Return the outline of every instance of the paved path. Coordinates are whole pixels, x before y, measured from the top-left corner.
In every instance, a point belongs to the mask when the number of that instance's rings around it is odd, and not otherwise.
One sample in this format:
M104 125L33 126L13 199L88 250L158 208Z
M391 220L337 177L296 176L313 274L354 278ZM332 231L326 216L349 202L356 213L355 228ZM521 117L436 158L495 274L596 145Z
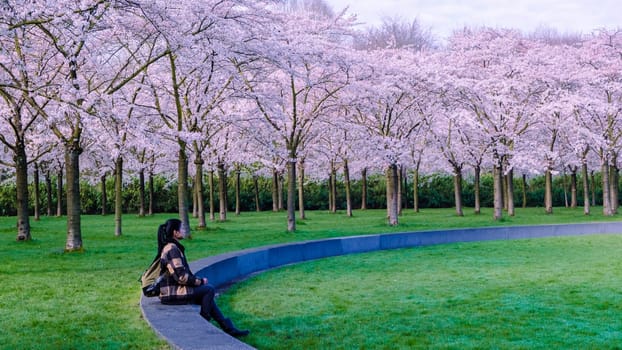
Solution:
M201 259L190 264L191 268L197 275L207 277L214 286L221 288L252 274L288 264L333 256L381 250L461 242L531 238L596 234L622 234L622 223L618 222L601 223L554 225L524 226L445 230L356 236L273 245L244 250ZM198 306L192 305L163 306L157 298L148 298L142 297L140 302L143 316L159 336L167 340L173 348L187 350L203 349L224 350L245 350L254 348L224 333L220 329L204 320L198 313Z

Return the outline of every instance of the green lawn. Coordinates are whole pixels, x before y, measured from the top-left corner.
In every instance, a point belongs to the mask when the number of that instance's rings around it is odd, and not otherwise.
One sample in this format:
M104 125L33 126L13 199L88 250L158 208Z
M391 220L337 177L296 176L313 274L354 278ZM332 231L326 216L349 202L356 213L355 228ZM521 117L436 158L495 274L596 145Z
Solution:
M464 243L342 256L289 266L259 275L234 287L219 299L240 324L253 331L246 341L259 349L583 349L618 349L622 341L622 263L619 258L622 254L622 236L607 236L603 235L478 243Z
M137 279L155 255L157 225L175 214L141 218L129 214L124 217L124 235L114 238L114 216L82 216L82 227L85 252L63 254L66 219L51 217L32 222L32 242L15 242L15 217L0 217L0 246L2 286L0 290L0 349L148 349L167 348L166 344L158 339L141 317L139 307L140 290ZM298 221L298 232L286 233L286 213L243 213L238 218L230 213L228 221L209 223L207 231L193 231L193 239L186 242L189 260L233 250L275 243L379 232L426 230L448 227L465 227L580 222L600 220L620 220L620 216L604 218L596 208L592 216L585 217L580 210L556 208L554 215L545 215L541 208L517 209L517 215L498 222L492 221L492 212L489 208L480 216L473 215L467 208L465 217L456 217L452 209L424 210L420 213L405 212L398 228L388 228L385 223L385 212L381 210L355 211L355 217L349 218L342 213L308 212L308 220ZM440 257L449 254L458 247L471 251L464 258L481 255L492 248L501 256L522 258L515 253L518 242L490 242L467 245L452 245L377 254L343 257L322 261L317 264L352 261L355 267L357 259L384 259L416 260L406 264L416 266L424 256L407 257L435 251ZM244 308L243 300L249 299L244 294L245 283L240 291L222 298L222 307L254 331L248 340L263 348L262 338L279 333L266 325L273 324L272 319L253 316L257 310ZM316 337L305 319L291 318L288 310L282 316L286 329L293 329L295 336ZM367 310L366 317L355 323L349 322L350 316L337 325L352 334L368 322L374 324L379 314L374 310ZM603 299L584 301L589 305L609 310L608 306L620 304L603 291ZM275 293L288 295L279 289L287 290L300 280L294 273L287 285L274 285ZM333 299L352 299L351 295L337 288L325 287L333 292ZM525 313L532 301L517 291L507 295L508 300L525 298ZM425 268L411 280L412 285L426 275L438 275L443 271L428 273ZM431 323L421 330L437 328L429 310L427 317L417 319L417 324L428 318ZM447 289L460 291L466 287L444 279ZM335 314L326 313L320 316L310 308L308 317L320 317L321 323ZM463 306L462 313L472 313L473 304L461 304L457 298L454 303ZM600 270L585 265L587 275L599 276ZM587 245L601 246L596 240L577 238ZM453 339L455 347L464 347L460 336ZM394 294L408 298L411 294L396 289ZM393 326L401 329L410 324L408 332L412 331L412 324L401 323ZM391 333L382 330L374 336L380 339ZM523 270L510 267L511 274L520 275ZM353 277L342 269L344 282ZM293 299L282 304L298 308ZM618 247L617 241L609 241L604 246ZM345 336L331 333L328 338L339 339ZM389 277L391 270L381 270L381 275ZM361 341L361 348L383 348L375 345L363 346ZM383 340L388 348L393 340L388 338ZM324 270L324 266L316 265L312 270ZM463 322L445 318L442 322ZM436 303L454 300L439 298ZM611 328L612 337L617 336L616 329ZM608 287L620 290L618 285L612 284ZM614 262L615 258L607 257L606 262ZM460 252L456 252L456 259L461 260ZM541 258L534 254L535 264ZM329 265L326 271L334 271ZM264 278L272 278L272 272ZM540 288L547 286L535 283Z

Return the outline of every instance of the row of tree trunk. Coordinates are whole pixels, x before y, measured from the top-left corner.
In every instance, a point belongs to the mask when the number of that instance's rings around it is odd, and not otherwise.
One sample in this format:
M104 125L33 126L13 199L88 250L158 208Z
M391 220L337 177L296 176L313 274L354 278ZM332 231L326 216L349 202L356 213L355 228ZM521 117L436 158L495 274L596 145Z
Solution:
M504 210L512 217L514 214L514 182L512 170L504 171L502 165L494 168L494 219L500 219ZM386 174L387 206L387 217L389 225L397 225L403 208L402 190L405 186L405 169L396 165L388 167ZM618 212L619 171L618 167L605 165L602 170L603 202L603 215L612 215ZM196 169L193 185L193 216L199 219L198 228L206 227L202 162L195 161ZM139 216L150 215L154 212L153 193L153 174L149 174L147 189L145 187L145 174L143 170L139 174ZM122 185L123 161L120 157L115 164L115 236L122 236ZM584 215L590 215L590 205L594 206L595 198L594 194L595 184L593 172L588 174L587 165L583 165L581 169L583 192ZM217 168L218 175L219 221L225 221L227 214L227 174L224 164L219 164ZM273 211L283 210L283 180L276 168L273 172L272 196L273 200ZM297 181L299 219L305 219L304 202L304 160L298 163L298 178L294 180L288 178L289 184ZM328 186L330 212L337 212L337 169L335 161L331 163ZM462 216L462 170L456 167L454 178L454 189L456 214ZM576 207L578 202L577 195L577 168L570 168L570 203L564 186L567 207ZM352 216L353 204L351 198L350 178L348 164L346 160L343 164L343 171L346 199L346 215ZM544 207L546 213L553 213L552 186L552 172L548 170L545 174L545 188ZM208 176L209 196L209 219L215 221L214 171L210 171ZM18 215L18 233L17 240L31 240L29 220ZM63 192L63 170L56 174L58 183L57 187L56 216L62 216ZM40 219L39 178L39 169L35 164L34 177L35 198L34 209L34 220ZM52 199L52 178L49 172L45 172L45 180L47 199L47 216L53 216ZM480 169L476 166L474 179L475 213L480 214ZM417 167L413 171L413 211L419 212L418 188L419 176ZM235 168L235 187L236 215L240 215L240 167ZM362 188L361 209L367 209L367 171L362 170ZM28 213L28 194L17 192L17 203L22 212ZM107 215L106 175L101 177L102 197L102 215ZM260 211L258 177L253 178L256 211ZM522 178L523 207L526 207L527 180L524 174ZM73 210L72 220L79 220L79 212L75 214L76 208L67 206L68 214ZM67 193L78 190L68 185ZM27 179L27 176L17 176L16 179ZM77 183L68 177L68 184ZM148 207L146 199L146 191L149 198ZM28 187L25 183L18 187Z

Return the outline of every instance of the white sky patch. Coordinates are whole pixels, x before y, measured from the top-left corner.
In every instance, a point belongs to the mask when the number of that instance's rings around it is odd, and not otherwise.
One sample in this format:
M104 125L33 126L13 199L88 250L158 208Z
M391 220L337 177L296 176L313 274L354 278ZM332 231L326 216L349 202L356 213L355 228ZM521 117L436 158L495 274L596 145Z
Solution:
M384 17L397 17L404 20L410 21L416 18L424 28L430 28L437 37L444 38L451 34L453 30L460 29L466 26L471 27L487 26L492 27L514 28L526 32L531 32L540 27L554 28L561 33L581 33L586 34L598 29L605 28L611 29L622 28L622 1L617 0L468 0L345 0L327 0L325 1L337 11L349 6L349 13L357 14L358 20L371 25L379 25Z

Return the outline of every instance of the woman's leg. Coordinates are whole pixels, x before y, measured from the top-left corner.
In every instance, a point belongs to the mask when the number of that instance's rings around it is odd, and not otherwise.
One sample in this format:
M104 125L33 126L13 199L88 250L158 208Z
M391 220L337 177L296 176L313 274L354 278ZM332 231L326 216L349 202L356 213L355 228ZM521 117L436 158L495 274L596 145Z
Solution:
M215 293L215 289L210 285L203 285L194 289L194 303L202 306L199 314L209 321L213 318L217 320L218 314L223 315L217 307L214 301ZM217 315L212 315L214 307L217 311Z
M225 332L235 337L245 336L249 334L249 330L240 330L235 327L230 319L225 318L221 311L214 300L215 294L215 289L209 285L204 285L194 289L194 303L201 305L200 315L209 321L213 318Z

